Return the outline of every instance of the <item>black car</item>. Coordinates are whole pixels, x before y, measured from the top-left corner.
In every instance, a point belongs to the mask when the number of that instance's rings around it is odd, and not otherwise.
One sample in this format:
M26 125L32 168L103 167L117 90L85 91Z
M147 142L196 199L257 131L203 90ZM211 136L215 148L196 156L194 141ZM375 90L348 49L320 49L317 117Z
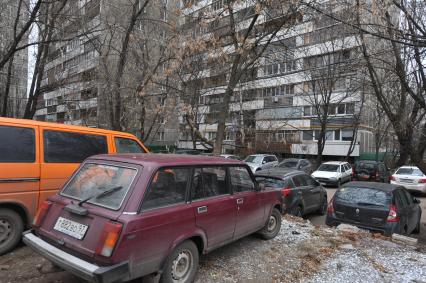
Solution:
M322 215L325 215L327 208L327 192L317 181L307 174L301 171L276 167L275 168L258 171L255 175L258 182L263 184L267 187L271 187L281 190L283 198L283 212L298 216L302 216L309 213L316 212Z
M353 175L352 179L360 181L372 181L379 182L388 183L391 175L386 165L382 162L367 160L363 160L356 162L356 163L353 169Z
M305 159L288 158L286 159L285 159L277 165L277 167L286 168L303 171L308 174L311 174L312 172L313 171L311 162L309 160Z
M421 209L419 205L420 201L415 198L403 187L390 184L369 182L351 182L346 184L336 192L329 204L327 211L326 224L330 226L336 226L342 223L351 224L369 230L383 233L389 236L394 233L401 234L406 234L417 233L420 231Z

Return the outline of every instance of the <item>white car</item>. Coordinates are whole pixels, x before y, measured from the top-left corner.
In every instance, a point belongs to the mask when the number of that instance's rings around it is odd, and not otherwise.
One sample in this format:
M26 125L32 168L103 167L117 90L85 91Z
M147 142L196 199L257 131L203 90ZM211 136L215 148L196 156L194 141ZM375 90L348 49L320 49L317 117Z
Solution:
M351 180L352 176L352 168L348 162L343 162L334 161L330 162L326 162L320 165L318 169L310 175L323 185L333 185L339 187L343 183Z
M398 168L396 172L392 175L390 179L392 184L399 185L405 187L407 190L412 191L420 192L424 194L426 193L426 175L424 175L418 167L412 166L403 166Z
M274 167L278 165L278 159L275 155L259 154L254 154L256 155L251 155L247 156L244 160L249 166L254 174L258 170L267 169Z
M226 159L228 159L241 160L238 156L229 154L222 154L218 156L225 158Z

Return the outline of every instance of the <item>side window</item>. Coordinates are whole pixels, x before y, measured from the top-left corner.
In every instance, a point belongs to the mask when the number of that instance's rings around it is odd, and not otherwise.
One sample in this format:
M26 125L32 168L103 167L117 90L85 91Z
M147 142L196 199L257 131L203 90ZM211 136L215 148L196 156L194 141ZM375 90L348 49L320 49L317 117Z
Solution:
M145 153L145 150L134 140L126 138L123 138L115 137L115 144L117 153Z
M44 131L44 159L46 163L81 163L87 158L93 155L108 153L106 137L101 135L84 134L58 131Z
M150 209L160 207L176 204L183 203L185 202L186 191L187 185L191 170L190 168L162 168L156 172L148 188L144 198L142 206L142 210Z
M31 163L35 161L35 133L34 129L17 127L0 126L0 163Z
M230 167L229 170L232 189L234 193L249 191L254 191L255 187L255 184L252 179L249 173L245 167Z
M340 165L339 168L340 171L338 172L345 172L344 167L343 169L343 165Z
M307 186L307 184L306 179L302 176L304 175L297 175L292 178L295 186L298 187Z
M407 197L402 190L399 190L397 191L403 207L409 206L408 205L409 203Z
M308 186L317 186L317 182L311 177L308 175L302 175L302 176L305 180Z
M226 181L226 168L220 167L206 167L204 168L196 168L194 172L192 188L191 193L192 200L207 198L217 196L229 194L229 190Z
M290 188L295 188L295 186L292 180L292 178L288 178L286 182L287 182L287 186Z

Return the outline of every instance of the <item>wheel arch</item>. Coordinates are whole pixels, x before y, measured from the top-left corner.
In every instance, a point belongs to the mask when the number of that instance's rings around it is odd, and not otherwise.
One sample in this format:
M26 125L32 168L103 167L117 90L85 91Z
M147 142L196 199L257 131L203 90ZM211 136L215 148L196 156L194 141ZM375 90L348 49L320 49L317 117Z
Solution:
M28 226L32 218L29 213L26 207L22 204L15 202L10 202L6 201L4 202L0 202L0 209L3 208L11 210L19 214L19 215L22 219L25 226Z

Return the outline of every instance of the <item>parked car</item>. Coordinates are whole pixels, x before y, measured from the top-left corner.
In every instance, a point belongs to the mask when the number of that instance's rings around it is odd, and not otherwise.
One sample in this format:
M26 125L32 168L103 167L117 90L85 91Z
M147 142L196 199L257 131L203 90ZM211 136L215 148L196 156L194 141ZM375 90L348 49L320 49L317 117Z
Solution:
M330 162L326 162L320 165L318 169L311 174L312 176L323 185L333 185L339 187L345 182L351 181L352 175L352 169L349 163L345 162L332 161Z
M352 179L362 181L372 181L388 183L390 175L389 171L385 164L381 162L369 160L363 160L356 162L356 163L353 169L353 175Z
M303 171L308 174L311 174L312 172L312 165L310 161L306 159L286 158L288 159L285 159L277 165L278 167L287 168Z
M122 282L161 271L161 282L193 282L198 266L199 256L240 238L256 232L266 239L274 238L281 228L281 193L275 190L267 189L257 184L247 165L243 162L215 157L166 155L103 155L92 157L85 161L58 195L53 196L43 203L34 224L34 229L26 232L22 238L25 243L55 264L86 280L100 282Z
M403 186L409 191L418 192L426 194L426 175L422 173L422 172L418 167L412 166L403 166L398 168L396 172L392 175L390 179L392 184Z
M327 192L320 184L320 183L304 172L286 168L275 167L275 168L258 171L255 175L258 182L266 186L280 190L283 197L283 212L302 217L303 215L314 212L325 215L327 208Z
M348 223L369 230L381 232L389 236L394 233L403 234L418 233L420 230L420 223L422 210L419 205L420 201L412 196L404 187L385 183L363 182L350 182L337 191L329 204L326 220L326 224L332 226L336 226L342 223Z
M278 159L275 155L261 154L254 154L256 155L251 155L247 156L244 160L250 167L253 173L257 171L274 167L278 164Z
M12 250L19 243L23 231L32 221L40 204L47 198L57 192L65 182L78 167L83 160L92 155L106 153L149 152L144 146L134 135L121 132L29 120L6 118L0 118L0 255Z
M229 154L221 154L220 157L228 159L241 160L238 156Z

